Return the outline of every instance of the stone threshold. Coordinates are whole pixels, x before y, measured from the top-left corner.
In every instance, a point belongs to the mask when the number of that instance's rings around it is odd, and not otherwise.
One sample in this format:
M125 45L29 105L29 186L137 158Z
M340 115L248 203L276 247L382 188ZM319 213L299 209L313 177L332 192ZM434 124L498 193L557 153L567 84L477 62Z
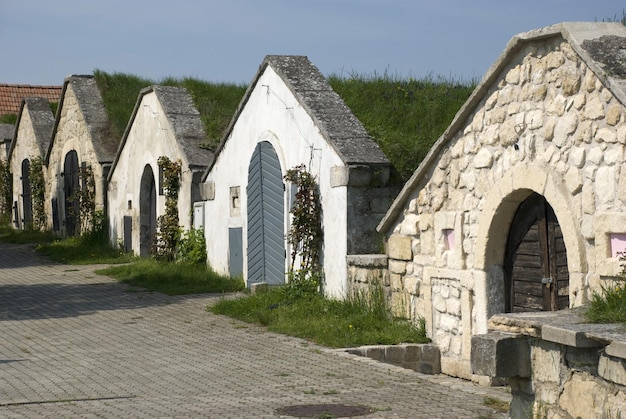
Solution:
M379 362L387 363L426 374L441 374L441 357L439 349L435 344L429 343L427 344L410 344L388 345L369 345L352 348L343 348L341 351L360 356L369 358Z

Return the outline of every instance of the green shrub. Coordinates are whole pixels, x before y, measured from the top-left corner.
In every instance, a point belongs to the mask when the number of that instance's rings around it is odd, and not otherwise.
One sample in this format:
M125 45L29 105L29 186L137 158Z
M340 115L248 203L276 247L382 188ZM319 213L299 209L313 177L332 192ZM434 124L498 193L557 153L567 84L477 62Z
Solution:
M203 231L199 229L192 228L185 233L181 233L181 237L177 245L176 260L177 262L193 264L205 264L207 259L206 248L206 243Z
M589 306L585 313L586 318L593 323L626 323L626 254L622 254L620 260L623 268L621 273L611 284L603 285L600 292L593 292Z

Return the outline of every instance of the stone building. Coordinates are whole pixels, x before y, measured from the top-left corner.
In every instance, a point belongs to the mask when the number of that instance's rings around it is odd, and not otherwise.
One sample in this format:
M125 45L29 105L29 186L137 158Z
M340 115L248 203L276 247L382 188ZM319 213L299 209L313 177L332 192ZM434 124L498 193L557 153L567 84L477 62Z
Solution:
M48 150L44 159L48 170L47 174L46 189L49 201L46 205L48 227L61 235L72 236L80 232L79 208L77 202L74 198L83 181L80 177L81 168L92 170L95 192L94 198L96 210L105 210L106 196L106 179L120 141L111 134L110 124L97 83L92 75L73 75L65 79Z
M182 171L178 203L179 223L187 231L192 225L193 202L200 201L200 182L213 156L212 152L199 146L207 139L199 115L188 92L182 87L151 86L141 91L110 172L108 180L109 235L112 245L122 243L125 250L144 256L150 253L156 231L156 219L165 212L165 204L158 161L161 156L166 156L172 161L180 160Z
M325 278L324 290L329 295L344 297L347 290L347 254L376 252L381 244L375 229L391 201L393 194L388 186L390 165L387 158L315 66L305 56L267 56L252 81L223 139L205 179L204 224L209 264L218 272L235 276L242 274L248 285L260 282L279 284L285 282L291 252L285 238L290 226L290 209L296 192L295 187L282 179L287 171L302 164L317 179L323 214L324 241L322 261Z
M618 254L626 245L626 61L626 27L618 23L563 23L514 36L397 197L377 229L386 236L390 288L396 309L414 318L424 316L430 336L442 352L442 372L471 379L470 356L472 335L486 333L488 319L496 313L563 309L582 305L603 282L620 272Z
M43 165L43 160L49 146L54 119L48 100L44 98L26 98L22 102L18 115L15 132L7 158L12 177L13 205L12 218L13 224L16 228L23 229L33 225L33 207L31 189L31 173L33 160L38 159L44 175L46 174L46 169Z

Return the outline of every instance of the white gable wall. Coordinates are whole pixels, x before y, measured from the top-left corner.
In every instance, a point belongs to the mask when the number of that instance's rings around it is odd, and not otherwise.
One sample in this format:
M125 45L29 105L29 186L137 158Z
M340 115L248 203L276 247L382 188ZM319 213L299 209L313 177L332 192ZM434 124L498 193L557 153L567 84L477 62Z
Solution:
M175 138L173 131L159 102L154 91L144 95L123 147L119 152L117 163L112 172L108 188L109 234L110 240L113 245L119 244L124 238L123 222L124 216L131 216L133 221L132 246L134 253L139 254L140 245L139 226L141 181L145 166L149 164L152 168L157 190L157 198L156 213L157 217L163 215L165 207L165 195L158 195L159 181L158 158L165 155L172 161L181 160L182 172L182 179L178 202L179 216L179 225L186 230L190 229L191 219L191 188L192 174L188 167L188 163Z
M261 76L239 116L206 181L214 190L214 199L205 202L205 236L207 240L208 261L215 270L223 274L229 274L229 263L228 228L241 227L243 231L244 262L243 271L246 280L247 206L246 191L250 159L257 144L263 141L271 143L279 158L283 175L297 165L304 164L317 179L320 189L323 213L324 241L323 261L326 284L325 291L329 296L344 297L346 292L347 211L347 186L331 188L330 183L331 167L343 166L343 162L321 134L317 126L274 70L269 65ZM239 198L240 208L231 212L231 187L239 187ZM289 207L285 202L285 234L288 230ZM290 249L286 250L285 273L288 267ZM290 197L290 187L286 185L286 197Z
M15 220L15 213L13 213L13 225L19 228L24 228L22 220L24 216L24 212L22 196L23 185L22 184L22 162L26 159L31 160L36 157L41 157L41 153L37 141L30 114L26 109L26 104L22 113L17 134L15 137L15 143L9 163L12 176L12 184L13 196L12 201L13 205L17 204L19 220Z

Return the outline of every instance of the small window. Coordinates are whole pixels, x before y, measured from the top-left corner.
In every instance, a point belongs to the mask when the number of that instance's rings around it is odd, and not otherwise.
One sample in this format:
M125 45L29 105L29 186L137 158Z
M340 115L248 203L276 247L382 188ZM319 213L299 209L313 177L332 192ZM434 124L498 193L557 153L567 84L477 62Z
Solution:
M452 229L444 229L442 232L444 242L444 246L445 250L454 250L455 246L455 237L454 230Z
M610 247L611 257L618 257L625 253L626 253L626 233L610 233Z
M230 217L239 217L240 215L240 187L236 186L237 187L230 187Z

